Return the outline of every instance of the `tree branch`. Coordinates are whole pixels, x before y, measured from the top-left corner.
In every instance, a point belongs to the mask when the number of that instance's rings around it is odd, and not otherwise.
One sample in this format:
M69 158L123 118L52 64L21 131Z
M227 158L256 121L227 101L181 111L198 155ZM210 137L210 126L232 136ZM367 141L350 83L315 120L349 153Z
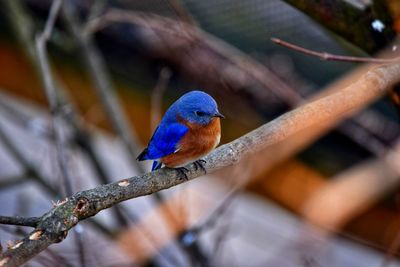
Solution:
M135 32L139 35L139 39L153 57L160 58L174 66L174 69L204 87L214 91L217 97L225 89L239 93L244 92L250 96L252 105L256 105L257 109L261 110L283 102L292 109L305 101L294 87L278 77L267 68L236 49L215 37L204 32L200 29L179 21L152 15L136 12L122 11L118 9L110 9L103 14L88 23L85 30L88 34L105 28L114 23L130 23L141 30ZM359 142L358 137L348 130L346 125L337 129L355 142ZM371 143L363 141L362 146L374 153L379 153L378 142ZM236 119L243 122L255 117L255 114L237 113ZM358 132L375 139L370 133L371 129L362 122L362 127L358 127ZM349 120L359 121L358 117ZM393 60L385 63L393 63Z
M301 100L299 94L293 90L283 81L264 66L234 47L192 25L164 17L137 12L131 12L118 9L110 9L101 16L89 22L85 28L86 35L103 29L115 23L129 23L140 27L139 36L149 52L154 56L166 60L182 73L204 87L217 89L224 88L237 92L248 92L260 106L266 103L273 103L278 99L293 105ZM186 64L193 61L197 64Z
M346 112L356 109L369 103L386 92L392 86L400 81L400 64L391 64L378 67L369 71L354 83L340 91L300 107L285 114L241 137L229 143L218 148L206 157L204 166L208 173L237 163L246 156L262 150L269 146L280 142L292 135L308 127L313 127L333 117L337 117ZM35 230L22 240L18 247L10 248L0 256L0 267L20 265L52 244L63 240L70 229L83 220L95 215L100 211L109 208L118 203L130 199L151 194L185 182L184 177L174 169L164 168L159 170L139 176L133 177L116 182L99 186L93 189L79 192L66 199L42 216ZM204 174L201 170L197 169L193 163L186 166L187 170L186 177L191 180Z
M28 217L28 218L16 216L17 217L1 216L0 217L0 224L14 225L23 226L36 227L40 221L40 217Z
M50 68L46 46L48 41L51 36L57 16L63 2L62 0L55 0L51 6L50 12L46 24L44 31L36 37L36 50L39 63L39 68L40 76L43 81L43 86L50 108L52 126L51 131L54 138L56 150L57 161L61 171L61 175L66 195L70 195L73 191L71 181L71 176L66 165L67 157L62 138L62 119L60 115L61 107L60 102L57 95L55 81L54 81L52 72Z
M73 5L69 3L64 4L63 12L64 18L71 32L82 50L82 54L88 71L90 75L91 80L95 86L96 92L109 118L113 128L124 143L131 157L132 161L134 161L136 155L141 152L139 145L138 138L132 130L129 121L121 108L115 89L112 84L111 78L107 69L103 58L100 52L93 42L91 35L88 35L83 32L81 24L76 16ZM144 172L141 166L137 165L139 171Z
M324 60L351 62L364 63L372 63L381 64L397 62L400 60L400 58L397 57L389 59L383 59L367 57L358 57L338 55L332 54L325 52L319 52L302 47L282 40L277 38L271 38L271 41L277 44L291 49L304 54L317 57Z

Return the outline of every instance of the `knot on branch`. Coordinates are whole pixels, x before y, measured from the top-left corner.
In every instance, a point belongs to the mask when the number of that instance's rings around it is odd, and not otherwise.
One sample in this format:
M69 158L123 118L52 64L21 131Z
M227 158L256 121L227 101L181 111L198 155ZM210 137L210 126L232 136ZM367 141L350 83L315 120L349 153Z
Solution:
M42 235L43 235L43 231L41 230L36 230L32 232L29 237L29 240L33 240L35 241L39 240Z
M79 198L76 205L74 209L74 213L76 217L80 218L85 217L88 215L89 211L89 201L87 198L83 197L82 197L80 198Z

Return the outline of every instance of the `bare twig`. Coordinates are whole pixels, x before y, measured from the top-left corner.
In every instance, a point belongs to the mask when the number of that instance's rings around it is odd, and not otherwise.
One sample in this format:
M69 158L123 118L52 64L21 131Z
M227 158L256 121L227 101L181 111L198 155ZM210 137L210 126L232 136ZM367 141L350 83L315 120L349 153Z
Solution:
M33 228L37 227L38 223L40 222L40 218L38 217L30 217L28 218L16 216L17 217L1 216L0 217L0 224L15 225L22 226L35 227Z
M86 248L89 246L85 246L84 242L85 242L84 230L82 225L76 225L78 226L74 228L74 233L75 241L77 245L76 250L77 255L78 253L78 257L80 264L80 266L85 267L86 265L86 256L85 258Z
M279 98L292 105L299 101L299 94L293 90L264 66L230 45L192 25L163 17L136 12L132 12L115 9L110 9L101 16L89 22L85 28L86 34L90 34L115 23L130 23L142 28L144 33L149 32L141 36L149 48L152 54L167 60L174 65L183 73L206 88L226 88L235 91L246 91L252 95L257 102L264 105L274 99ZM198 64L187 64L189 60Z
M151 119L150 121L151 127L150 129L152 133L155 130L161 119L161 114L162 114L161 110L162 104L162 98L167 87L168 82L172 74L170 69L166 67L164 67L160 72L158 81L152 92L151 99Z
M52 33L56 19L61 8L63 0L56 0L53 1L45 27L44 31L36 37L36 47L39 64L39 70L44 83L44 88L48 102L50 106L52 126L52 135L54 136L56 149L57 161L61 171L61 175L66 193L66 195L73 195L72 178L69 167L67 165L68 158L66 149L65 149L62 135L63 135L62 123L63 121L60 112L63 112L61 104L58 99L55 83L50 67L46 47L46 45ZM85 261L82 236L84 231L79 231L74 227L74 232L76 237L75 241L79 249L78 252L81 266L86 266Z
M187 9L187 8L184 7L182 2L179 0L165 0L174 11L179 18L183 21L187 23L192 25L196 25L196 23L193 17Z
M27 176L31 177L41 185L46 191L50 193L54 196L58 196L58 191L51 185L47 182L45 178L41 175L40 171L32 164L31 164L29 159L20 150L5 131L2 125L0 125L0 141L4 144L6 148L9 152L16 160L26 171Z
M87 155L97 175L96 176L103 183L108 183L107 174L103 166L99 157L95 151L91 136L79 119L79 117L66 90L61 85L56 79L55 81L55 88L60 106L68 106L69 111L61 114L71 127L73 139L73 144L78 145L81 150ZM21 45L30 59L32 64L38 72L38 75L41 76L39 59L32 39L33 35L31 31L28 30L33 23L31 18L24 9L19 1L7 0L5 3L9 14L19 14L15 16L9 16L10 21L19 37ZM4 108L12 114L17 115L17 120L13 119L14 124L16 121L25 124L25 128L30 120L26 120L26 116L24 116L7 103L2 100L2 108ZM93 221L98 229L110 236L111 234L110 230L98 223ZM29 166L29 170L33 170L33 178L42 178L34 166ZM23 161L24 156L21 152L17 150L19 156L17 158L24 167L28 161L27 160ZM51 135L51 131L46 128L44 133L46 138L53 140L54 136ZM12 145L12 142L7 137L4 132L0 131L0 136L4 137L7 144ZM118 210L115 213L117 219L123 220L122 212ZM44 179L38 179L39 182L44 181ZM12 147L8 146L12 152ZM16 19L21 17L24 19ZM117 205L115 209L119 208Z
M87 16L87 20L91 20L94 19L99 16L103 13L107 5L108 0L94 0L90 8Z
M134 162L134 160L140 151L136 135L134 135L133 129L130 125L128 120L120 105L118 98L112 85L111 79L107 70L105 62L98 49L93 42L90 35L85 35L82 30L82 26L76 18L73 8L70 3L66 3L63 9L64 18L65 18L71 31L81 47L83 56L92 81L94 83L96 91L103 105L115 131L125 144L131 157L131 162ZM137 164L137 168L142 172L144 172L140 165Z
M292 135L308 127L312 127L327 120L366 105L385 93L389 88L400 81L400 64L391 64L378 67L365 74L356 82L340 91L300 107L287 113L243 136L227 144L220 147L204 158L204 166L209 174L221 168L235 164L245 157L262 150L269 146L280 142ZM95 215L100 211L126 200L150 194L186 182L181 174L174 169L164 168L153 172L119 181L111 184L101 185L93 189L79 192L69 197L66 201L50 210L42 216L37 228L28 236L23 239L18 247L5 251L0 257L1 267L14 266L25 262L52 244L60 241L65 237L69 230L82 220ZM204 174L201 170L197 170L194 163L184 166L188 169L186 175L189 181Z
M46 47L47 42L51 36L58 13L61 8L63 1L61 0L55 0L51 6L48 18L46 22L44 30L36 39L36 49L39 62L39 70L44 84L44 88L49 104L51 113L52 125L51 129L55 140L57 159L62 175L63 184L64 184L67 195L71 195L73 191L71 181L71 177L68 171L68 167L66 166L67 158L62 138L62 120L60 116L61 108L58 99L55 87L55 83L53 79L53 75L49 65L49 62Z
M381 64L397 62L400 60L399 56L394 58L388 59L384 59L364 57L358 57L338 55L332 54L325 52L319 52L302 47L282 40L277 38L271 38L271 41L277 44L291 49L302 53L308 55L317 57L324 60L339 61L349 62L368 63L372 63Z
M25 173L24 173L20 175L9 176L11 177L0 178L0 190L3 190L9 187L10 186L18 185L27 181L28 181L29 176Z

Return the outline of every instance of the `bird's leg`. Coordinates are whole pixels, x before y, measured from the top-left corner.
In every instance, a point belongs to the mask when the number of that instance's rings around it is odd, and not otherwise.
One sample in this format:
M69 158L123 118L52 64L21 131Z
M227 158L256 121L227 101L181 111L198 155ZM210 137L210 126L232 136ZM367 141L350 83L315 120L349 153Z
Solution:
M184 167L178 167L180 168L175 168L175 169L178 173L180 176L181 177L182 177L182 175L187 182L188 178L186 172L190 171L186 168Z
M199 168L203 171L204 171L205 174L207 174L207 172L203 165L203 163L206 163L206 161L202 159L200 159L193 162L193 163L197 171Z

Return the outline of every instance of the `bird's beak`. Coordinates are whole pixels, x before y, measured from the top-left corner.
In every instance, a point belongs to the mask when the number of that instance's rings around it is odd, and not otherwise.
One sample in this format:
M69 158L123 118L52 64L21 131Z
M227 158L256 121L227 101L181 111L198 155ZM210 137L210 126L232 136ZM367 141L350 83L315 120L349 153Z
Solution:
M224 118L226 117L219 112L218 112L214 114L214 117Z

